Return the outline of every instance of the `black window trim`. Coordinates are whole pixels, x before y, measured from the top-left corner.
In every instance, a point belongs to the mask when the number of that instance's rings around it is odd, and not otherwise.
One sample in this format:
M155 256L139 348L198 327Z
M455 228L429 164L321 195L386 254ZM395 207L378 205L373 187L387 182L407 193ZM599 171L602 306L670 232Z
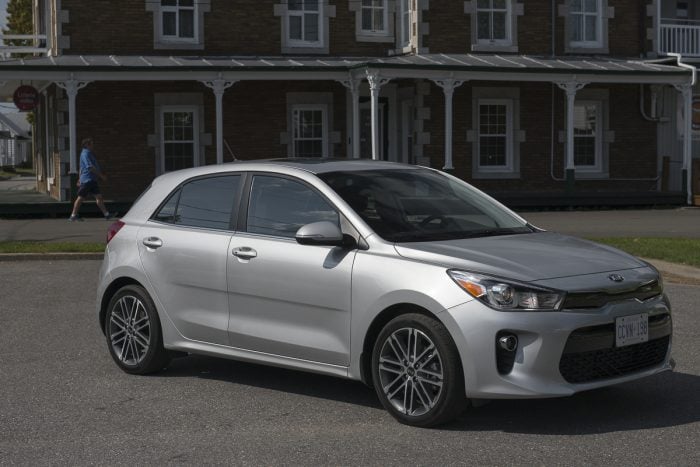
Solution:
M241 214L241 202L247 181L247 172L241 171L233 171L229 172L219 172L212 174L201 175L189 178L181 182L174 188L171 191L158 206L151 215L147 221L173 227L203 230L210 230L220 232L230 232L235 233L237 224ZM213 178L239 176L240 180L238 191L235 196L228 228L220 228L196 226L167 222L155 219L155 217L160 211L176 193L178 198L175 207L175 214L179 206L182 189L185 185L195 181Z

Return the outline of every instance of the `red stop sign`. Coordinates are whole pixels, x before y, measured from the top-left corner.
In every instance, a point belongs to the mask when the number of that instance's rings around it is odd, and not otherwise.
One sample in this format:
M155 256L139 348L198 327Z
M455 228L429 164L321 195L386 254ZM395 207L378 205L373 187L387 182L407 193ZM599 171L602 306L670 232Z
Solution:
M15 90L13 97L14 102L17 108L21 111L31 111L37 107L39 100L39 93L34 87L27 85L22 85Z

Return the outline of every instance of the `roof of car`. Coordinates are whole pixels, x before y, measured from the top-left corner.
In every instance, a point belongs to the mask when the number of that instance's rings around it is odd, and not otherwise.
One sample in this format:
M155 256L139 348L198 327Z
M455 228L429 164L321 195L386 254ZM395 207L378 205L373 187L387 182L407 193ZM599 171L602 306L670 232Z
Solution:
M249 161L253 162L298 168L316 174L341 171L355 171L370 170L393 169L415 169L416 166L392 162L371 160L372 159L355 159L333 158L289 158L285 159L272 159L260 161Z

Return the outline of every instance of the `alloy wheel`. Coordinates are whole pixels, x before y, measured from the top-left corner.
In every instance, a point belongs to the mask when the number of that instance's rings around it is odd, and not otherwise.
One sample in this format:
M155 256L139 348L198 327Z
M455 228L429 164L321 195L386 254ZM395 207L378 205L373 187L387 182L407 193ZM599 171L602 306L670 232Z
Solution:
M135 366L142 362L148 351L150 345L151 329L149 317L143 302L137 297L130 295L125 295L116 302L111 311L108 329L110 342L115 355L124 365Z
M433 341L423 332L414 328L401 328L392 333L385 341L382 346L379 358L379 373L381 388L388 401L401 413L410 416L420 416L426 414L437 404L442 391L444 378L442 361L439 353Z

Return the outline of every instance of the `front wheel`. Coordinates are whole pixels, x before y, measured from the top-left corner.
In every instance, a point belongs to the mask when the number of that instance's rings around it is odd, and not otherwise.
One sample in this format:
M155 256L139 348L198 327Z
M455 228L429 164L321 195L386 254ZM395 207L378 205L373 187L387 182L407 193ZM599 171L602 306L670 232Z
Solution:
M110 353L115 362L123 371L133 374L144 374L156 372L164 368L169 362L170 358L163 346L161 329L158 315L152 300L148 294L141 286L130 285L122 288L113 296L108 305L108 313L105 325L105 332Z
M376 340L372 356L373 381L378 396L382 404L396 419L405 424L422 427L434 426L451 420L460 414L467 405L460 359L454 343L445 327L435 319L419 314L405 314L394 319L385 326Z

